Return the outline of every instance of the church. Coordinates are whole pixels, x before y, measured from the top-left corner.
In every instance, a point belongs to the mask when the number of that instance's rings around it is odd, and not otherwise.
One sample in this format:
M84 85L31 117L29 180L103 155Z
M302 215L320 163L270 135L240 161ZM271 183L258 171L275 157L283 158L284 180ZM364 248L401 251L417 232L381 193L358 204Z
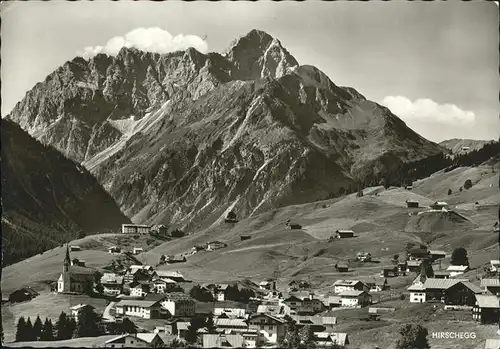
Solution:
M88 268L80 267L75 265L71 266L71 261L69 253L69 246L67 245L66 253L65 258L63 264L63 271L58 280L58 284L57 291L60 293L65 293L69 292L76 293L84 293L86 285L90 283L92 286L94 283L96 271L92 269Z

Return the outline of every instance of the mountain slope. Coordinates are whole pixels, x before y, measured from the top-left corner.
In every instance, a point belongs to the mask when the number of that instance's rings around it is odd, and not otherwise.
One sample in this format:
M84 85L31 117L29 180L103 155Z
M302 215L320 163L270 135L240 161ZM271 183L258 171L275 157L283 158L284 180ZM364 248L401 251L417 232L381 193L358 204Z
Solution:
M99 55L89 61L77 58L67 63L30 91L9 116L36 137L54 146L92 171L128 216L139 222L168 222L205 226L218 221L225 212L233 208L242 217L285 205L303 203L340 194L353 188L368 175L378 175L401 162L423 158L444 151L441 147L420 137L386 108L367 100L354 89L336 85L316 67L300 66L278 40L261 31L254 30L237 40L221 55L216 53L202 54L193 49L163 55L141 52L134 49L122 49L116 58Z
M492 140L482 140L462 139L458 139L450 139L441 142L438 144L450 150L453 154L466 153L474 150L478 150L482 148L486 144L493 142ZM468 150L463 150L463 146L469 148Z
M1 157L2 161L2 234L3 264L6 265L56 246L78 236L79 232L88 233L118 229L121 223L130 221L122 213L114 201L85 169L69 160L52 148L44 146L31 137L14 123L2 119L1 129L2 137Z

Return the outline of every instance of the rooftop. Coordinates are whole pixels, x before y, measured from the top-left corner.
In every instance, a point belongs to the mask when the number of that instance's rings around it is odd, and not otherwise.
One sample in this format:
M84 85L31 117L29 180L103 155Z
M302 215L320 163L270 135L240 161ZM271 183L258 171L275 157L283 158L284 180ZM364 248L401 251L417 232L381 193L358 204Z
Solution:
M457 271L464 272L469 269L469 267L464 265L450 265L447 269L447 271Z
M483 279L482 278L480 285L482 287L500 287L500 281L498 278L492 279L494 278L487 278Z
M341 297L349 297L354 296L356 297L366 292L358 290L346 290L348 291L340 292L339 295Z
M149 344L152 342L157 335L156 333L138 333L134 334L124 334L117 337L109 340L105 342L107 344L129 336L139 339Z
M159 303L159 301L157 300L138 300L128 299L126 300L122 300L116 304L118 305L116 306L135 306L148 308Z
M333 285L336 286L354 286L361 282L360 280L336 280Z
M240 328L244 328L248 327L248 324L242 319L238 319L220 318L216 318L218 319L214 319L215 326L218 327L229 327Z
M482 308L489 308L500 309L500 298L494 295L476 295L476 301L478 306Z

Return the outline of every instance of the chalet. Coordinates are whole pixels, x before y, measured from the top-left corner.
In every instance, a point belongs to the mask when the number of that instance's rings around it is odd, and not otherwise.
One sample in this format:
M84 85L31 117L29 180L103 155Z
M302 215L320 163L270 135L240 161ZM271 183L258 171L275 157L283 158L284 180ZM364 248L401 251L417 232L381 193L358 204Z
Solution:
M138 317L146 319L153 319L160 318L168 314L162 307L159 301L133 300L130 299L126 300L122 300L116 304L116 316L131 316Z
M225 301L227 293L229 286L228 284L203 284L201 287L207 290L211 293L215 300L220 301Z
M463 305L472 306L475 302L475 296L482 293L481 289L477 286L464 279L444 279L428 278L423 285L426 295L426 302L440 302L449 305Z
M354 231L350 230L336 230L335 234L336 238L353 238L354 236Z
M270 344L277 344L285 336L287 328L285 320L276 317L268 314L255 314L250 317L249 322L249 329L255 329L259 331L259 335L257 339L257 347L267 343Z
M454 277L463 274L469 270L469 267L464 265L452 265L448 267L447 270L450 274L450 277Z
M446 253L445 251L437 250L430 250L429 253L432 260L433 261L440 259L444 259L446 257Z
M166 262L170 264L186 262L186 260L185 256L167 256L166 258Z
M215 318L214 321L215 326L219 329L230 330L235 330L248 329L248 325L245 321L244 319L228 318Z
M165 297L161 303L162 306L169 311L170 314L175 317L191 317L195 315L196 309L196 305L194 300L187 294L179 292L165 293Z
M489 293L495 295L496 295L500 294L500 279L496 278L485 278L481 280L480 286L484 293Z
M482 323L493 323L497 324L500 319L500 297L493 295L476 295L476 301L473 310L473 319Z
M388 284L387 278L375 278L370 280L364 281L363 282L367 287L369 289L365 289L365 291L370 292L378 292L386 290L390 288Z
M319 299L313 297L315 296L311 293L308 298L303 298L302 301L302 305L299 309L298 313L300 314L303 313L310 312L315 314L324 310L324 305L322 301Z
M320 348L332 346L335 344L338 346L345 347L348 343L349 345L349 341L347 333L338 333L320 332L316 332L318 333L314 333L315 341L318 347L322 347Z
M76 245L72 245L71 247L70 245L70 251L81 251L81 247Z
M127 284L134 282L143 281L148 281L152 278L151 272L143 268L136 268L137 266L131 266L124 276L124 283Z
M76 323L77 321L78 323L78 319L80 312L84 309L89 309L93 310L95 309L92 305L84 304L79 304L70 308L72 318L73 317Z
M422 262L421 260L408 260L407 263L407 267L406 271L409 272L416 272L420 271Z
M165 293L168 286L169 285L176 284L176 282L167 278L168 279L164 279L156 278L152 280L152 288L153 292L163 294L161 293Z
M251 236L249 235L241 235L240 237L241 241L243 241L251 239Z
M431 205L430 206L432 209L437 210L447 209L448 205L446 202L438 201L437 201Z
M446 271L435 271L434 274L434 278L441 279L449 279L450 277L450 272Z
M298 310L298 309L302 304L302 300L297 297L292 295L292 296L289 297L283 300L283 304L292 312L294 312Z
M366 291L370 290L366 284L359 280L338 280L333 283L334 289L334 293L338 294L339 293L346 291L355 290Z
M130 296L137 297L143 297L145 296L152 291L153 291L153 285L148 281L134 281L129 285L130 291Z
M122 233L125 234L147 234L151 231L152 225L148 225L128 224L122 224Z
M291 318L295 321L296 325L299 329L305 326L308 326L312 328L313 332L333 332L334 328L337 323L337 319L335 317L327 316L312 316L292 315Z
M213 241L206 244L206 251L212 251L223 248L227 247L227 244L224 243L219 241Z
M338 294L341 300L341 307L354 307L363 306L371 304L372 298L368 292L364 291L354 290L354 291L350 290L348 291L344 291Z
M408 259L411 260L420 260L430 258L430 251L429 251L425 248L413 248L415 249L410 249L408 252Z
M347 272L349 271L348 266L347 264L341 263L340 264L336 264L335 267L338 272Z
M412 284L409 288L408 286L407 290L410 292L410 303L425 303L426 301L426 296L424 284L420 282Z
M398 266L388 266L386 267L384 267L381 272L380 275L385 278L390 277L395 277L399 276Z
M38 296L40 294L30 287L25 287L12 292L9 296L8 301L12 303L16 303L20 302L29 301Z
M86 264L85 260L82 260L77 258L73 258L71 261L71 265L74 266L78 266L83 267L87 266L84 264Z
M104 273L101 278L101 284L103 287L104 291L103 291L105 294L118 295L122 292L123 286L123 276L118 276L117 274L113 273Z
M496 272L500 271L500 260L490 260L490 271L492 272Z
M157 270L156 273L158 277L165 280L166 279L172 280L176 282L184 282L186 281L183 275L177 271L167 271Z
M117 254L121 253L121 248L116 246L113 246L108 248L108 253L113 254Z
M134 247L132 252L135 256L136 255L143 252L143 248L139 247Z
M359 261L363 262L367 262L371 261L371 254L368 252L358 252L356 258Z
M203 334L202 340L203 344L203 348L238 348L247 347L244 337L240 334Z
M165 343L157 333L139 333L129 334L127 333L111 339L104 343L104 347L109 348L140 348L144 347L155 348L159 348L164 347Z
M414 200L406 200L407 207L410 208L419 208L419 202Z
M220 316L224 314L229 318L245 318L246 316L246 306L244 305L239 305L236 303L234 303L219 302L215 304L214 309L214 316Z

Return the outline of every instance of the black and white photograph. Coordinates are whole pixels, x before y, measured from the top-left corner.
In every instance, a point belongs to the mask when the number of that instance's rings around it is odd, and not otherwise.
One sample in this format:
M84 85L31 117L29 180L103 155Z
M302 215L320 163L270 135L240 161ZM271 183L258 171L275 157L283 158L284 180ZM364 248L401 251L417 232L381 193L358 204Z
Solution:
M500 124L499 1L313 1L107 1L11 1L0 2L1 38L1 345L7 348L233 348L340 349L500 349Z

